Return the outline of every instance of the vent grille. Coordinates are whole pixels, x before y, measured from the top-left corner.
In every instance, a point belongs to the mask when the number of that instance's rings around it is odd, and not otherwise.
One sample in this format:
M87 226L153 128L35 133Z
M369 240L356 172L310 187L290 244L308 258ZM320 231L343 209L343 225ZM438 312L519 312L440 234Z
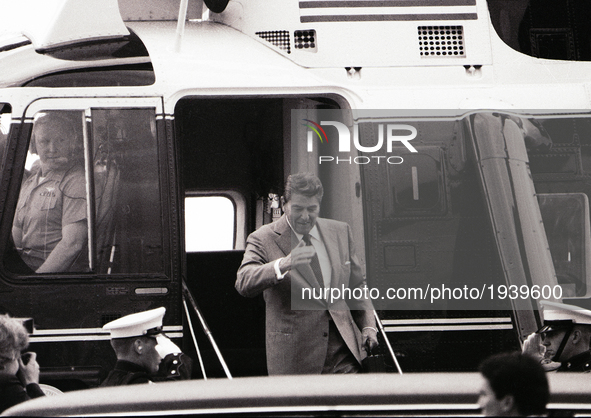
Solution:
M290 32L283 30L279 31L269 31L255 32L256 35L277 47L285 51L289 54L291 53L291 49L289 33Z
M312 29L309 30L296 30L294 33L294 45L295 49L303 49L307 50L311 52L317 52L317 40L316 31Z
M465 57L464 42L464 35L463 26L418 26L418 38L420 55L424 57Z

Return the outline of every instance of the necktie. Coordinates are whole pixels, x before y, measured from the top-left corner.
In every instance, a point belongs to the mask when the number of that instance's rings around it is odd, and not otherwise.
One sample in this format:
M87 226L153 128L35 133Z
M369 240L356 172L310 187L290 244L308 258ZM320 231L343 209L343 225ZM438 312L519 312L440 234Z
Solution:
M319 284L321 289L325 287L322 273L319 261L318 255L315 253L311 261L310 265L313 272ZM304 234L302 238L306 245L307 246L312 246L310 234Z

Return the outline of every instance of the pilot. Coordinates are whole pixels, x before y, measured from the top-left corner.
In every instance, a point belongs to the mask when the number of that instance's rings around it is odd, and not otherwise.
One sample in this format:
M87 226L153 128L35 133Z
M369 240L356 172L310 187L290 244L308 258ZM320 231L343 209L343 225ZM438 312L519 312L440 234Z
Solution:
M580 371L587 372L591 370L591 354L590 350L591 328L591 311L572 305L541 300L540 304L543 309L543 327L529 337L524 344L523 351L541 358L546 370L567 371ZM540 345L544 348L540 351Z
M85 193L85 176L83 166L83 149L81 133L82 120L69 113L58 111L39 112L35 118L31 140L31 153L39 155L39 160L34 163L29 176L23 183L18 202L12 232L14 243L20 256L29 268L39 273L71 271L86 271L88 264L85 250L87 238L87 207Z
M115 367L100 386L114 386L145 383L164 380L186 379L190 378L192 361L167 337L162 332L162 324L164 315L167 310L163 307L128 315L108 323L102 328L111 332L111 344L117 356L117 361Z

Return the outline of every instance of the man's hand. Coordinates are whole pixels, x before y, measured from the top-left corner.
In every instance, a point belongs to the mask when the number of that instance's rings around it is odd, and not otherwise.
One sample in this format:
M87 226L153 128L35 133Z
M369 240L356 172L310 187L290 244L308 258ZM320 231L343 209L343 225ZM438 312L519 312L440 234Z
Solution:
M553 362L552 360L545 357L545 347L541 343L541 338L540 334L532 333L526 339L523 344L522 353L530 356L539 361L542 365L545 371L551 371L557 369L562 364L558 362Z
M27 353L23 354L25 360L23 362L23 358L19 358L19 369L17 373L17 376L23 385L24 386L33 383L39 383L39 373L40 375L39 365L36 360L36 353L32 352Z
M523 354L526 354L540 361L544 358L545 347L541 343L541 338L540 334L532 333L526 339L523 344L522 351Z
M168 354L178 353L182 353L181 349L166 336L162 334L159 334L156 336L157 344L155 347L156 350L159 354L163 360Z
M293 249L291 253L282 259L279 265L279 267L282 273L286 271L306 265L310 264L311 260L316 253L314 246L306 246L304 242L300 240L300 243Z
M369 327L365 327L362 331L363 341L363 346L368 352L368 356L372 351L372 350L376 348L379 344L377 337L377 333L375 329Z

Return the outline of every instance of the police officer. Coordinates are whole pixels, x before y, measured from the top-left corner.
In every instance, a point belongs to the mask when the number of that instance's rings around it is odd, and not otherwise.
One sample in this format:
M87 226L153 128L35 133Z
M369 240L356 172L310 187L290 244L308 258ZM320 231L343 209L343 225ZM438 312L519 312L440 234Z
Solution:
M100 386L115 386L131 384L150 383L154 381L167 380L178 378L190 379L192 361L169 339L162 332L162 324L165 311L164 307L128 315L107 324L102 328L111 332L111 344L117 356L117 361L114 368Z
M543 346L545 370L568 371L582 371L587 372L591 370L591 311L572 305L541 300L540 304L543 309L544 325L535 333L530 336L524 345L524 352L541 355L535 352L539 345Z

